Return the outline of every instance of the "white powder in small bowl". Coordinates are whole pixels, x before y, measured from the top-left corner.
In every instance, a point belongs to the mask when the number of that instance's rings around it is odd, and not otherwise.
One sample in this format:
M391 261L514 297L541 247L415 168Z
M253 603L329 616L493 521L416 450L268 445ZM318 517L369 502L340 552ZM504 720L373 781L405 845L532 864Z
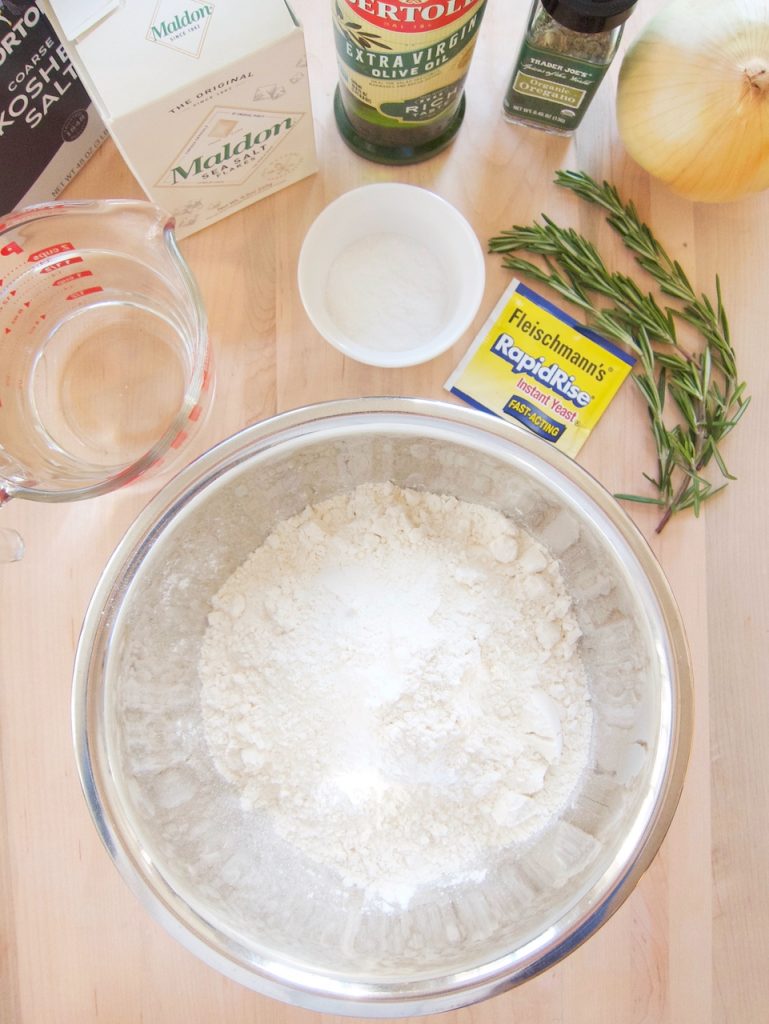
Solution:
M326 289L326 304L328 312L340 331L354 344L382 351L403 351L419 347L435 338L446 323L449 299L439 258L425 245L409 235L381 233L354 241L335 258L329 270Z

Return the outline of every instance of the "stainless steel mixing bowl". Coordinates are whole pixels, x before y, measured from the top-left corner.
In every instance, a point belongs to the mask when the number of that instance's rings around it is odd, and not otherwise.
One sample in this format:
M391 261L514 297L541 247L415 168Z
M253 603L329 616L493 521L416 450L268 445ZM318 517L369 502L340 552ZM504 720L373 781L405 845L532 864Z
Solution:
M211 450L164 487L126 534L103 574L88 611L77 653L73 700L74 734L82 782L94 821L118 869L146 907L173 935L209 964L245 985L282 1000L326 1012L373 1016L412 1015L461 1007L520 983L557 962L593 933L624 901L654 856L670 822L681 791L691 738L691 678L684 633L668 585L644 540L617 504L593 478L545 442L481 413L449 404L405 399L339 401L291 412L250 427ZM522 851L511 848L491 861L476 881L418 891L407 907L379 911L364 903L360 893L289 848L264 822L253 823L211 762L202 733L196 666L212 594L279 521L317 501L367 482L387 480L496 507L526 527L558 559L578 616L594 714L591 765L565 811Z

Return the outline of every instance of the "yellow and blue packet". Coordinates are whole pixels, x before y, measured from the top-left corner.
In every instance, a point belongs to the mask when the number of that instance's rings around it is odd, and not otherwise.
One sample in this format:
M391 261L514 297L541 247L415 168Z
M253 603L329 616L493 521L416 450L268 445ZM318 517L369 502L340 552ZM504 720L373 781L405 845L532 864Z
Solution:
M462 360L444 385L447 390L474 407L525 427L571 456L576 455L635 364L635 359L514 278L504 293Z

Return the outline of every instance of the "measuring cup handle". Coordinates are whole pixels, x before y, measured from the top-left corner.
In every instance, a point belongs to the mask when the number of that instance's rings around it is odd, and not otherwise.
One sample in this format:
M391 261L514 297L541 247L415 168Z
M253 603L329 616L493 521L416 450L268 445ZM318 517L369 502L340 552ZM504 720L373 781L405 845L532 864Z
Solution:
M0 527L0 563L8 563L18 561L23 557L24 551L24 543L20 534L14 529ZM0 507L11 499L9 494L0 484Z

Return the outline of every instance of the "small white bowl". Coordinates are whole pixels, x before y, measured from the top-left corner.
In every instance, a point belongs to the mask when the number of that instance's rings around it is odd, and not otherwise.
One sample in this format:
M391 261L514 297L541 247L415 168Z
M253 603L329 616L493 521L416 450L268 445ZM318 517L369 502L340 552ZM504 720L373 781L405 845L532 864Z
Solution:
M318 332L342 353L362 363L383 367L405 367L425 362L443 353L461 338L474 319L483 296L485 281L485 259L477 236L464 217L445 200L427 189L401 183L377 183L348 191L329 204L314 221L304 239L298 263L298 285L304 308Z

